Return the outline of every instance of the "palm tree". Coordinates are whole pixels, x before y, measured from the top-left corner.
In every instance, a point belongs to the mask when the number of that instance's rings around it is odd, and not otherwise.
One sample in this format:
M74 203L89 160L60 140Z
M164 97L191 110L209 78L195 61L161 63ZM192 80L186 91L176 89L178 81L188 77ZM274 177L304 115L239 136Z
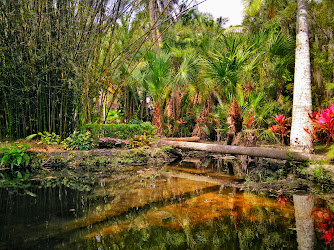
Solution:
M162 104L169 91L170 82L172 78L172 72L169 64L170 60L169 56L166 55L160 52L161 53L149 53L146 55L147 65L143 73L143 86L147 89L149 97L151 97L154 104L153 123L157 130L157 135L162 135L163 133L161 124L162 120Z
M313 145L311 136L304 130L306 129L312 132L312 124L307 115L312 113L312 104L311 81L310 58L310 54L308 30L307 8L305 0L297 0L297 27L296 44L295 67L293 102L292 123L290 141L291 149L296 151L313 152Z

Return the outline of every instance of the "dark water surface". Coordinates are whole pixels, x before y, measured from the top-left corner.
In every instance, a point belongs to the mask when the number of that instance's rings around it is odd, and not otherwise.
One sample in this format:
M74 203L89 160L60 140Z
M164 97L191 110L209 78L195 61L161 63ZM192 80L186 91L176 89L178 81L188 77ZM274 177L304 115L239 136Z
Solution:
M93 189L89 191L79 191L61 184L50 187L33 187L29 189L37 197L10 192L5 189L0 189L0 249L174 249L309 249L329 249L332 243L333 229L332 214L325 203L319 200L314 200L309 194L295 194L289 198L261 196L239 190L235 184L241 182L236 177L228 175L215 165L203 165L198 159L192 159L191 162L166 167L162 173L147 167L128 178L124 175L119 178L106 178L97 180Z

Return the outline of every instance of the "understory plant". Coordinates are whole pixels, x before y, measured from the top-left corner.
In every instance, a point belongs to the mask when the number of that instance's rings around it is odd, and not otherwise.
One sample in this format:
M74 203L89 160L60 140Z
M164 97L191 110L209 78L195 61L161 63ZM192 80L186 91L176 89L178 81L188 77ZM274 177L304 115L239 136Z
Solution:
M89 150L93 148L93 140L91 132L82 133L80 132L75 132L72 134L63 141L62 144L65 150Z
M151 145L152 141L153 141L151 137L146 135L135 135L134 137L130 139L129 144L130 147L133 148L140 147L149 148Z
M45 131L42 133L40 132L37 134L41 136L41 140L43 144L54 145L58 145L60 143L61 139L61 137L55 133L50 133L46 131Z
M26 151L26 150L30 148L29 146L30 145L13 143L8 146L2 147L1 146L0 150L3 154L1 157L1 165L7 167L5 166L10 166L10 167L13 172L14 166L20 167L29 165L30 158Z
M276 125L273 125L271 128L274 133L279 137L281 143L283 144L283 143L287 145L288 143L288 135L290 132L290 128L289 130L290 124L289 125L291 118L285 118L283 114L275 114L275 119Z
M324 110L319 112L315 112L311 115L312 114L308 114L310 119L312 120L313 128L313 132L310 131L306 129L303 129L312 136L314 140L325 141L327 145L333 137L334 131L334 105L331 105L331 106Z

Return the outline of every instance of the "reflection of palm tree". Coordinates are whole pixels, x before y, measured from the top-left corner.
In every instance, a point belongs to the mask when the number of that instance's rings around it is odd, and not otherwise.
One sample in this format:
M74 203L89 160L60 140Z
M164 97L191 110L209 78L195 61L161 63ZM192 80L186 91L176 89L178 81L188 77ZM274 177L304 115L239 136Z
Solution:
M311 215L314 205L314 200L312 196L307 194L299 195L301 194L294 194L293 198L295 210L295 214L297 234L298 249L313 249L314 241L314 223Z

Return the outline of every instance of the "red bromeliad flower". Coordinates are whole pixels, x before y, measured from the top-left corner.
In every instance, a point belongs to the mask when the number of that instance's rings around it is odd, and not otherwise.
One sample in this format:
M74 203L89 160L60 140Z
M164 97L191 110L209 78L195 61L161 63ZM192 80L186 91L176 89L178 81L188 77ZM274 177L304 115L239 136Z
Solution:
M284 140L284 137L286 137L290 131L289 129L289 125L288 120L289 122L290 118L285 118L283 114L275 114L275 119L276 125L271 127L272 131L280 136L281 142L285 141Z
M280 115L275 114L275 118L278 124L280 124L284 123L285 119L283 114L278 114Z
M312 114L308 114L310 119L311 119L313 124L314 130L313 137L315 138L318 133L318 135L323 134L325 134L327 138L326 143L328 144L332 138L334 134L334 104L329 107L321 112L315 112L311 115Z

